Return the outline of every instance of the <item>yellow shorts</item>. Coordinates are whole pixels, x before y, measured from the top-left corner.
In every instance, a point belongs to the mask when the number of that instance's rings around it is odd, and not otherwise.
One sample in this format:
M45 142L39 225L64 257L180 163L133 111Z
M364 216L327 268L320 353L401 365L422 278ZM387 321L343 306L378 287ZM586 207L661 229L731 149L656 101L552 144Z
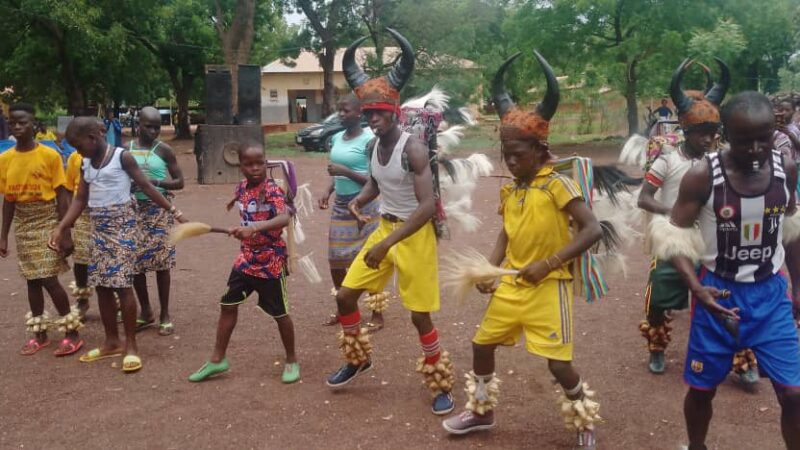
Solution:
M527 352L550 359L564 361L571 361L573 356L572 327L572 304L573 296L571 280L548 279L532 287L518 285L505 282L501 283L492 297L479 329L473 339L474 343L481 345L514 345L524 330Z
M437 244L433 225L429 222L413 234L392 247L377 269L367 268L364 258L367 251L394 231L401 223L393 223L382 218L377 228L370 236L350 266L342 285L347 288L372 292L379 292L383 290L396 269L398 273L399 294L406 309L416 312L431 312L438 311L440 306L440 298L438 276L438 265Z

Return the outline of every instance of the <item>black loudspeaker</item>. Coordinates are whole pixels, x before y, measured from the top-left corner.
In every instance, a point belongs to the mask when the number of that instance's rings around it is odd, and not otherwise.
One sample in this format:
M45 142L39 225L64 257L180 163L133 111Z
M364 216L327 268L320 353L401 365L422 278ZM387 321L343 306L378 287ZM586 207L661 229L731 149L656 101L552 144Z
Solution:
M242 125L261 125L261 70L260 66L254 65L238 65L238 123Z
M206 123L212 125L229 125L233 123L232 110L232 102L231 71L226 67L208 67L206 74L205 84L206 96Z

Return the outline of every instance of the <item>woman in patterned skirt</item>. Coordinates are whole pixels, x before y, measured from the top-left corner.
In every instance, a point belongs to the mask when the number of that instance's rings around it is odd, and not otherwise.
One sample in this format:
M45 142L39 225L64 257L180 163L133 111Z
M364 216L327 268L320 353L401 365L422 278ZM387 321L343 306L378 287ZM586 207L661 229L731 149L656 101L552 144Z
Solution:
M333 136L328 173L333 177L329 187L321 195L318 202L320 209L331 209L331 222L329 230L329 246L328 259L335 293L339 289L349 266L362 247L366 239L377 227L379 212L379 201L375 200L363 208L362 212L373 219L366 223L360 223L348 208L350 201L354 199L368 179L369 143L375 136L369 128L362 129L360 101L352 93L340 100L337 106L340 122L347 128ZM381 329L384 323L382 313L379 308L373 310L372 318L367 324L368 328L374 331ZM334 325L338 323L337 314L331 314L325 325ZM329 203L330 195L336 193L333 205Z

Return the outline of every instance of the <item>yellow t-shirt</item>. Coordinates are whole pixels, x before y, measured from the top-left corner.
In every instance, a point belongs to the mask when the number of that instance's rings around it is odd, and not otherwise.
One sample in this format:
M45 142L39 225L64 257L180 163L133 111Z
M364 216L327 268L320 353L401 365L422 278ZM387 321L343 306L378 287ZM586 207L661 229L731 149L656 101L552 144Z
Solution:
M32 151L20 152L13 147L0 155L0 191L8 201L23 203L41 201L52 201L56 196L56 189L65 184L65 175L62 158L55 150L38 143Z
M573 180L554 171L553 166L545 166L540 170L527 188L517 187L515 183L506 184L501 189L501 203L499 211L503 218L503 225L508 238L508 244L506 250L506 267L520 269L535 261L542 261L551 256L564 247L572 238L569 226L570 216L562 210L569 202L582 196L579 186ZM547 274L546 279L573 279L567 267L562 267ZM528 285L519 278L518 283Z
M82 163L82 156L76 151L70 155L67 162L66 173L65 172L66 177L65 188L70 191L75 195L77 192L81 177Z
M57 137L55 133L50 130L48 130L48 131L44 133L40 132L37 132L35 138L38 141L56 141Z

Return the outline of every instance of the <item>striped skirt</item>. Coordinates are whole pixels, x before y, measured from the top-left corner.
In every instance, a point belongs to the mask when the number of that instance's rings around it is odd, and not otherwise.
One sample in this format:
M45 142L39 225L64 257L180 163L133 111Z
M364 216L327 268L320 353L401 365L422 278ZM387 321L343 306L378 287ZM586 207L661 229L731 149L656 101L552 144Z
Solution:
M77 219L72 230L72 235L74 246L74 251L72 255L74 264L88 265L90 261L91 249L90 251L91 233L91 222L88 211L84 211Z
M356 196L356 194L346 196L337 194L332 207L331 220L329 231L329 247L328 258L331 269L347 269L362 248L367 238L377 227L379 223L379 211L380 203L378 199L374 200L361 209L362 214L372 217L372 220L360 228L357 220L349 210L348 205Z
M58 226L58 215L55 201L38 201L26 203L15 203L15 210L13 222L19 266L22 276L27 280L34 280L57 276L69 269L64 258L47 246L51 231Z
M135 270L137 274L152 271L158 271L169 270L175 266L175 247L169 245L168 238L169 232L174 224L173 215L150 200L139 200L136 207L138 234L138 244L136 265Z
M132 286L136 259L137 234L136 217L132 201L128 203L103 207L90 208L89 213L92 225L91 246L91 256L88 268L89 278L88 285L94 287L117 288L127 288Z

